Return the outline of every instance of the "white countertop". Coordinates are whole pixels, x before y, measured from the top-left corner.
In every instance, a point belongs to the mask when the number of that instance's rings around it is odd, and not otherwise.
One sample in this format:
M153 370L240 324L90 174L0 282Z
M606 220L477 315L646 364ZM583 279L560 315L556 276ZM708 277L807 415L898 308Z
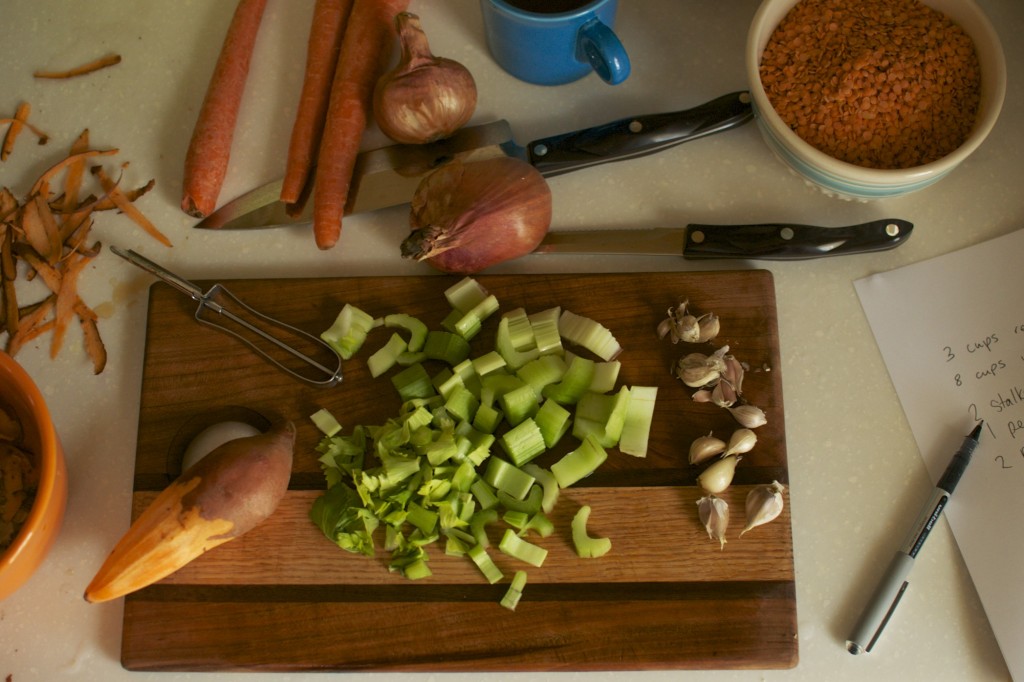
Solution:
M555 204L553 229L778 221L838 225L891 216L912 220L917 228L906 246L880 254L790 263L741 263L733 267L766 267L774 273L779 308L801 660L795 670L529 675L529 679L902 680L1005 680L1010 676L947 524L942 521L915 569L914 585L874 653L851 657L842 644L861 604L855 593L873 582L904 530L900 524L930 483L852 284L863 276L949 252L1023 227L1024 94L1016 81L1024 64L1024 6L1016 0L979 0L1002 37L1010 75L1003 113L989 140L959 169L933 187L900 199L871 203L839 201L805 185L770 154L752 125L631 161L576 172L550 180ZM88 126L94 145L119 148L128 185L156 179L156 189L137 204L173 240L173 249L161 247L122 216L103 214L92 233L103 242L139 250L189 278L345 276L430 273L429 267L399 259L398 244L407 227L405 207L347 218L339 246L320 253L305 229L220 233L195 231L179 207L184 151L234 2L219 0L67 3L59 0L5 0L0 28L0 115L9 116L22 99L33 106L31 121L51 134L49 146L37 148L26 135L0 170L0 183L19 193ZM107 251L83 274L81 295L102 313L101 331L111 357L106 371L95 377L76 335L58 359L49 359L45 340L16 356L38 383L52 408L67 454L71 488L66 522L47 563L24 588L0 605L0 677L19 682L62 679L101 680L267 679L259 674L146 674L125 672L119 662L123 600L92 606L81 599L84 587L129 522L148 279ZM608 86L593 76L558 89L526 85L500 72L485 51L477 0L412 1L437 54L463 61L479 81L479 103L474 122L509 118L520 142L626 116L684 109L745 86L741 49L758 1L649 0L622 3L617 28L632 57L633 75L622 86ZM222 200L280 175L302 72L311 1L269 0ZM664 271L694 265L671 259L532 256L497 267L496 272ZM121 65L71 81L36 81L33 70L67 68L111 52L122 54ZM346 680L435 679L440 675L357 674ZM322 674L274 674L276 680L322 680ZM491 675L488 679L527 679L526 675ZM367 145L384 143L371 132Z

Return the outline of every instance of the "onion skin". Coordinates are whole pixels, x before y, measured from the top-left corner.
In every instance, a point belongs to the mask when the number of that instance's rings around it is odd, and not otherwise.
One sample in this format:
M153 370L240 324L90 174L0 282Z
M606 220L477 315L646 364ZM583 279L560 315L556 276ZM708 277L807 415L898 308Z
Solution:
M471 162L452 161L424 178L417 189L411 203L410 224L413 231L401 244L402 257L429 262L435 268L448 273L471 274L497 264L532 252L542 241L550 226L552 214L551 191L542 175L530 164L510 156Z
M476 84L470 72L460 62L432 55L426 36L415 13L401 12L396 17L395 22L401 43L401 57L397 66L380 78L375 87L373 105L374 117L381 130L394 141L405 144L424 144L448 137L468 122L474 113L477 101Z

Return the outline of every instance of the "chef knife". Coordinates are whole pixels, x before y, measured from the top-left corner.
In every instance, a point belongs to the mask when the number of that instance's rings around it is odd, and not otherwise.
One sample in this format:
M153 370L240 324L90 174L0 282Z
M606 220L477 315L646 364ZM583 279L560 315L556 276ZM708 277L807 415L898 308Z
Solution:
M549 232L534 253L544 254L670 255L681 256L687 259L799 260L831 256L874 252L894 248L907 240L913 229L912 222L896 219L881 219L861 224L842 227L827 227L779 223L740 225L715 225L693 224L680 228L614 229Z
M625 118L590 128L535 140L524 147L514 143L510 126L506 120L464 128L448 139L425 145L393 145L360 153L357 159L345 214L358 213L406 203L410 200L422 177L455 157L467 162L500 156L513 156L527 161L547 177L595 165L647 155L679 144L741 125L752 118L749 92L734 92L688 110ZM301 213L290 215L279 198L282 182L278 180L257 188L230 201L194 226L201 229L237 229L270 227L310 221L313 202L308 202Z

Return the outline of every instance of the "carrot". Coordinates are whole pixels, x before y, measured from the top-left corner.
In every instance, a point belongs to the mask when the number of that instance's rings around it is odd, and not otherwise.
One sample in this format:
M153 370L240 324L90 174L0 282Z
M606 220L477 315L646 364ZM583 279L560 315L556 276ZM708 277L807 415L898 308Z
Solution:
M77 290L77 281L80 273L90 259L85 256L73 257L66 261L61 277L60 285L56 293L56 300L53 332L51 338L50 358L54 358L58 355L68 324L74 311L75 304L80 300Z
M328 108L329 97L344 34L353 0L316 0L309 36L304 80L298 107L293 125L280 200L289 204L295 204L305 195L307 186L312 174Z
M79 319L87 353L93 362L94 374L100 374L105 367L107 359L107 353L98 330L96 313L80 299L75 304L75 311Z
M96 176L104 190L117 208L153 237L166 246L171 247L172 243L141 211L132 204L113 180L107 176L101 167L95 165L90 171Z
M332 87L329 106L319 153L314 190L313 226L317 247L327 250L335 245L340 235L343 215L356 158L364 131L371 114L373 90L378 79L386 69L395 38L394 17L408 7L408 0L355 0L347 26Z
M267 0L239 0L207 89L185 158L182 210L194 217L203 217L213 212L227 171L232 141L253 51Z
M33 73L34 78L47 79L66 79L90 73L111 66L121 63L121 56L116 54L110 54L69 69L60 71L46 71L38 70Z

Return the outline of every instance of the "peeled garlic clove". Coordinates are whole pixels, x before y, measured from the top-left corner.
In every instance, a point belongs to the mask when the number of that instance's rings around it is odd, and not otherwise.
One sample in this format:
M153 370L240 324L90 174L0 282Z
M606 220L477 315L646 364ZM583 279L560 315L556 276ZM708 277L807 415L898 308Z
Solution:
M746 524L740 535L757 526L770 522L780 515L784 507L783 496L784 486L774 480L771 485L764 485L756 487L748 493L745 503Z
M761 409L753 405L747 404L739 406L727 408L739 424L750 429L756 428L767 423L766 415Z
M725 491L732 482L737 464L742 458L738 455L730 455L721 458L709 465L697 478L698 484L707 492L711 494L719 494Z
M722 550L726 542L725 535L729 521L729 512L728 503L712 494L702 498L697 502L700 521L705 527L710 539L719 541Z
M698 331L697 342L702 343L707 342L715 338L718 334L720 330L720 320L714 313L708 313L698 318Z
M741 428L733 432L727 445L725 452L726 455L735 454L743 454L748 452L753 448L757 441L757 436L753 431L747 428Z
M689 464L699 464L720 454L726 449L726 443L720 439L713 437L710 432L707 436L703 436L694 440L689 449Z

